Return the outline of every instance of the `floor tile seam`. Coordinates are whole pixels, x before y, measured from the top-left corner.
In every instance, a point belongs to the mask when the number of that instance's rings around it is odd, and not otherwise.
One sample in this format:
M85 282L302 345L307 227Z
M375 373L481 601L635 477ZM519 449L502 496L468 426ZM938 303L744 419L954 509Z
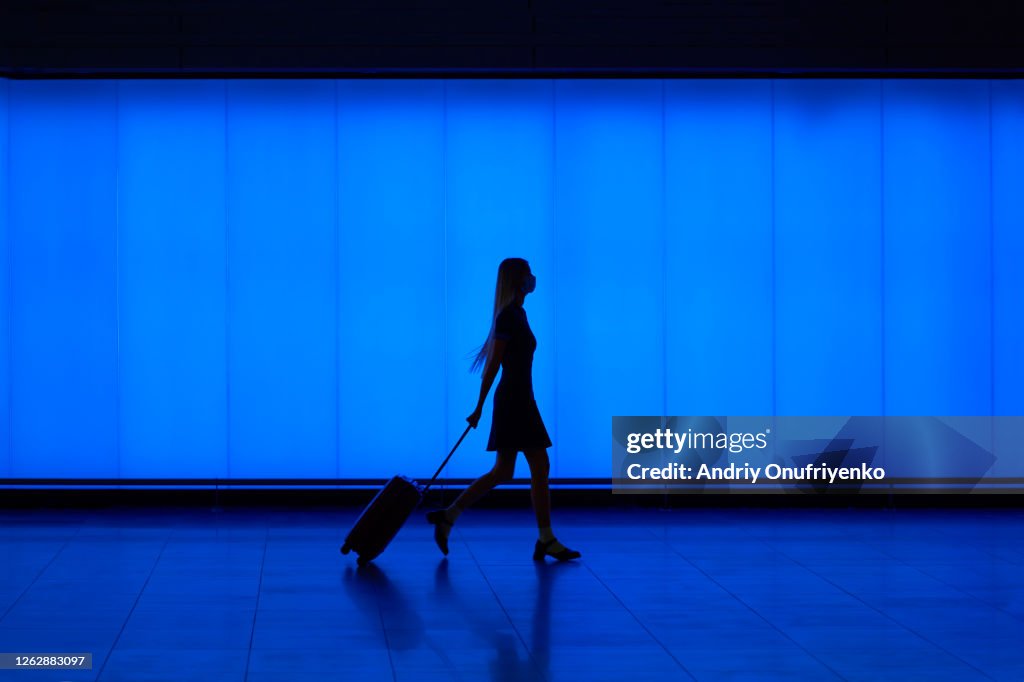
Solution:
M666 645L661 639L657 637L637 615L633 610L629 608L621 598L594 570L590 565L584 564L587 569L602 586L609 593L649 636L653 641L657 643L684 673L694 680L698 679L676 656Z
M784 552L773 547L773 551L778 551L794 563L857 601L887 619L919 638L979 673L988 679L994 679L986 672L962 658L953 652L933 641L913 628L867 602L857 595L831 580L825 576L808 567Z
M388 662L391 672L393 681L397 682L398 678L398 674L390 640L388 635L388 631L380 598L379 586L374 584L372 590L373 594L382 636L383 636L385 648L388 658ZM356 572L359 568L357 565Z
M44 566L37 571L36 575L22 591L19 595L0 616L0 624L6 617L18 604L46 571L57 559L78 535L81 531L80 525L74 534L67 538L61 546Z
M153 562L150 572L132 605L110 647L97 673L97 679L102 677L104 669L108 662L125 630L125 627L145 591L150 579L158 566L164 550L170 541L170 533L165 538L161 548Z
M946 532L941 529L930 529L929 534L935 538L957 543L959 545L989 556L990 559L998 561L1004 561L996 555L992 553L990 549L972 542L968 539Z
M662 524L657 529L646 525L646 531L661 542L671 547L672 538L668 538L662 537L658 534L657 530L667 530L670 526L667 524ZM759 539L757 534L747 527L742 530L744 536L749 539ZM673 508L658 508L659 511L673 512L680 511L686 511L686 508ZM735 530L734 527L729 530Z
M787 633L769 620L731 590L727 588L706 571L697 565L673 547L672 551L684 561L702 574L724 592L730 596L767 624L784 638L832 673L840 680L846 680L846 678L827 663L794 639Z
M550 676L549 672L537 659L531 648L527 643L523 632L517 627L515 622L511 617L507 609L480 563L469 542L463 540L460 532L459 537L461 544L466 547L468 553L477 569L490 591L512 629L537 669L540 670L545 680L550 680ZM453 528L454 532L459 533L458 528ZM447 561L447 556L442 560Z
M944 525L930 530L936 535L958 543L964 543L964 538L953 534ZM987 548L970 542L970 535L968 535L967 546L974 550L987 555L992 559L997 561L1019 565L1015 562L1007 562ZM999 515L985 514L984 516L991 518L999 518Z
M927 572L923 569L902 559L883 549L873 547L871 544L863 540L854 540L857 542L872 548L901 565L911 569L971 599L976 601L980 604L996 610L1024 623L1024 616L1010 612L995 604L989 602L963 589Z
M264 570L269 542L269 527L265 527L264 532L263 550L260 562L260 567L255 606L252 619L249 643L249 652L246 658L245 670L243 680L247 680L249 675L253 644L256 631L256 623L259 613L259 604L262 593Z

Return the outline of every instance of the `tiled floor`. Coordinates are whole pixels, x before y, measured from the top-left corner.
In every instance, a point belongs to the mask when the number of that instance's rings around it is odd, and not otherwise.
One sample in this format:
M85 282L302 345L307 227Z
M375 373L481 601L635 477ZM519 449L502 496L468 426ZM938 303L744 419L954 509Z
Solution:
M75 511L0 511L0 652L91 652L92 671L0 671L0 680L242 681L315 680L773 680L1024 680L1024 512L1013 510L932 511L838 510L600 510L555 508L555 527L563 542L584 552L578 563L535 565L530 558L535 531L529 510L472 509L458 520L447 560L436 550L421 512L413 517L384 555L362 569L337 549L358 510L322 511L225 510Z

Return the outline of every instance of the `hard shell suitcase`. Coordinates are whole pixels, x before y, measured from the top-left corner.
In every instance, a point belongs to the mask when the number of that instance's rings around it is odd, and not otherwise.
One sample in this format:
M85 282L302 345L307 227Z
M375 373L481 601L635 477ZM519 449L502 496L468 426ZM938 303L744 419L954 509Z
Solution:
M465 431L427 484L422 486L412 479L405 476L396 475L380 490L363 511L346 537L340 549L342 555L354 550L358 554L357 564L362 565L375 558L383 552L414 510L418 507L427 491L472 427L468 425Z

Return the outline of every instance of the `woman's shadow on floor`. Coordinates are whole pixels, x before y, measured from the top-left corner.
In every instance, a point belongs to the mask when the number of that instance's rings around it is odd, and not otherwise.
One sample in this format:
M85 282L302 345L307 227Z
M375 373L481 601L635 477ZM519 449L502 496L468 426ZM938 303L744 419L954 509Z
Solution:
M494 622L481 616L478 606L469 597L462 597L449 578L449 561L445 558L438 562L434 572L434 595L438 604L443 606L453 620L469 623L471 631L492 645L496 655L489 665L490 677L493 682L529 682L546 677L550 662L551 598L558 577L575 568L574 564L552 564L536 562L534 568L537 585L531 624L527 643L528 653L522 657L520 636L495 629ZM433 650L451 671L458 671L457 650L449 648L442 638L432 636L414 603L387 575L380 566L371 562L359 567L346 566L343 583L354 603L363 611L369 613L387 612L390 625L386 632L388 648L398 651L412 650L425 646Z
M530 629L526 643L528 652L525 658L520 657L519 636L494 630L493 623L480 618L477 609L469 600L462 598L449 580L447 559L442 559L436 567L434 584L435 592L441 602L451 604L451 611L473 623L473 630L492 643L496 652L496 658L490 663L491 679L495 682L514 682L546 678L550 663L551 631L551 610L552 594L558 577L579 568L576 564L535 562L534 570L537 581ZM528 633L519 632L525 640Z

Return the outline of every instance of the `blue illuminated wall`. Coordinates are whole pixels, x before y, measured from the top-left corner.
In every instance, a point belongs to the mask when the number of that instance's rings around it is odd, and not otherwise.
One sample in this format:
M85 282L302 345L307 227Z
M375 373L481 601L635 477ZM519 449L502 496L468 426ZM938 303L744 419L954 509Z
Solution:
M507 255L528 258L539 281L526 309L539 342L534 365L535 394L553 440L552 476L609 478L612 414L971 415L1024 413L1024 103L1024 82L973 80L200 80L0 81L0 477L358 478L429 474L463 429L479 390L479 375L468 374L469 356L487 332L497 263ZM489 465L490 401L483 419L448 469L448 476L473 477ZM1023 475L1024 463L1000 462L1001 475Z

